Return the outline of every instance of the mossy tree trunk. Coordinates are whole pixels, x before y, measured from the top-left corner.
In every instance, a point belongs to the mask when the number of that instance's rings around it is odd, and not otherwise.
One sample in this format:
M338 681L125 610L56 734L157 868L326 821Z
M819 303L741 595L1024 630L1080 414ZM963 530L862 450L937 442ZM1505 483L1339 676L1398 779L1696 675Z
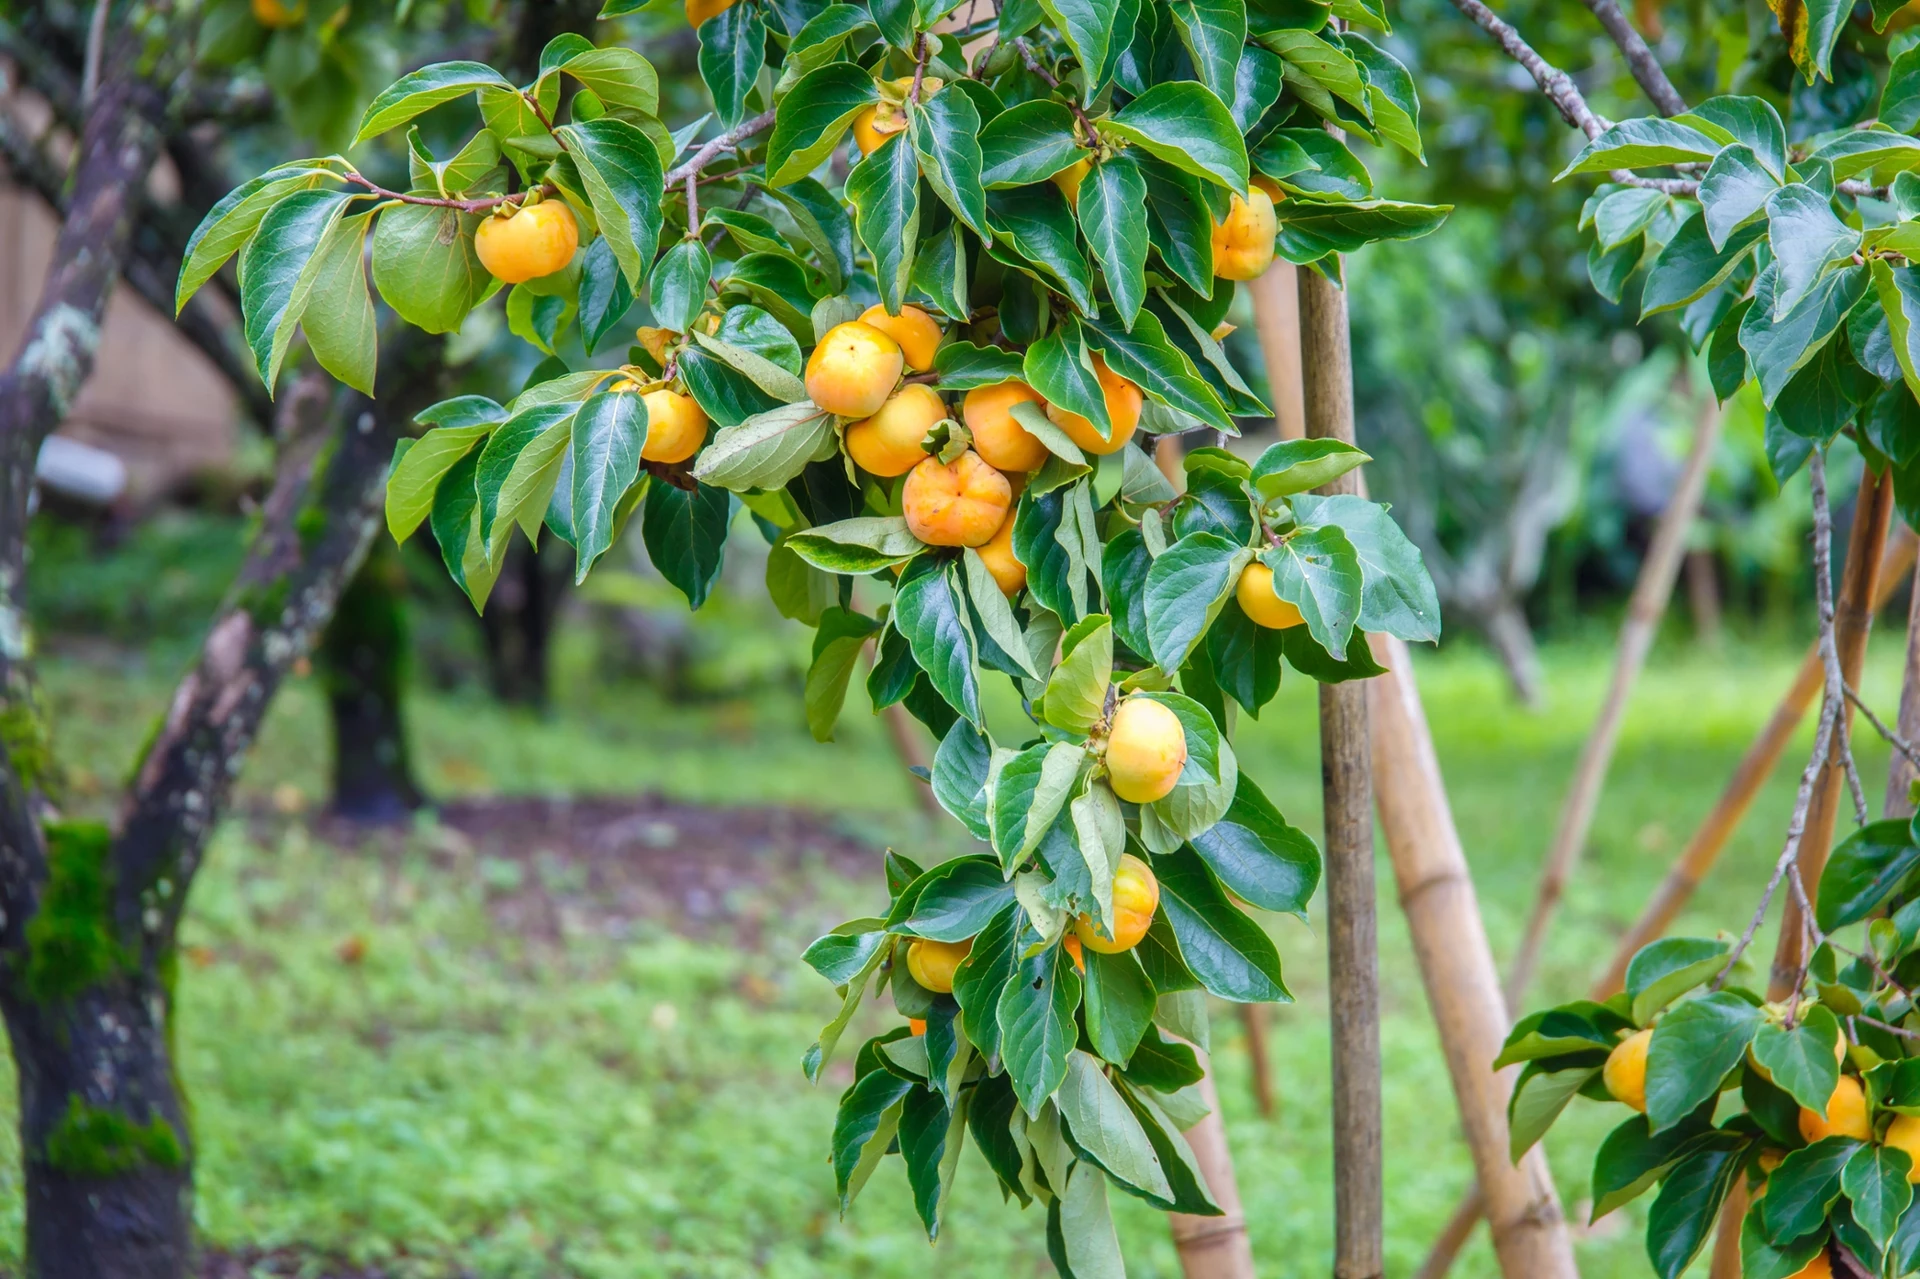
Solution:
M329 810L338 817L368 826L403 821L425 801L413 774L402 700L408 650L405 572L391 541L376 538L373 549L344 593L322 639L318 657L329 706L332 741L332 794Z

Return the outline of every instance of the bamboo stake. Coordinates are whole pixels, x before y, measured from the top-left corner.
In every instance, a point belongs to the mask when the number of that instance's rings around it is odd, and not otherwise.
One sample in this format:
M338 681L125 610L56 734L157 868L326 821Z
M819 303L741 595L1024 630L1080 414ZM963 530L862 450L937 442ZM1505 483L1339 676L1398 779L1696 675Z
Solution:
M1896 732L1910 743L1920 737L1920 574L1916 574L1910 596L1902 686ZM1891 754L1888 785L1884 813L1887 818L1911 817L1915 807L1910 797L1912 784L1919 775L1902 751L1894 750Z
M1548 930L1569 879L1585 847L1628 705L1668 604L1686 546L1687 535L1698 512L1708 468L1718 438L1722 416L1718 404L1709 397L1681 477L1663 513L1639 575L1621 631L1608 691L1592 730L1584 744L1549 849L1534 905L1508 974L1505 990L1509 1008L1519 1008L1536 969Z
M1198 1087L1210 1113L1184 1134L1195 1155L1203 1177L1223 1215L1216 1217L1169 1213L1170 1226L1185 1279L1253 1279L1254 1269L1246 1222L1226 1138L1208 1054L1193 1046L1204 1072Z
M1257 334L1265 365L1276 430L1282 440L1302 438L1306 432L1302 385L1302 366L1298 269L1291 263L1276 261L1267 271L1246 285L1253 304Z
M1374 856L1366 691L1358 681L1319 686L1327 896L1335 1218L1334 1279L1376 1279L1384 1273L1381 1101ZM1350 338L1345 295L1320 274L1306 272L1300 287L1302 381L1309 437L1354 441ZM1316 492L1351 493L1358 491L1358 474L1351 472Z
M1277 1109L1267 1034L1268 1009L1266 1005L1255 1003L1238 1004L1247 1044L1252 1090L1257 1111L1264 1118L1271 1118Z
M1818 645L1811 645L1795 678L1762 731L1741 760L1727 786L1630 929L1622 937L1606 969L1590 988L1588 997L1601 1002L1623 989L1627 965L1643 946L1663 936L1714 864L1775 768L1822 683ZM1443 1279L1480 1218L1484 1206L1476 1186L1463 1199L1435 1241L1416 1279ZM1887 545L1870 604L1876 614L1915 564L1916 538L1905 528ZM1841 611L1853 607L1846 591L1859 588L1860 578L1850 576L1842 585ZM1733 1251L1737 1258L1737 1226Z
M1374 730L1371 740L1381 824L1430 1006L1439 1030L1465 1136L1478 1175L1492 1202L1493 1243L1506 1279L1577 1279L1570 1240L1542 1147L1535 1146L1516 1166L1510 1159L1507 1103L1518 1069L1490 1070L1510 1024L1465 856L1453 818L1405 644L1385 635L1370 636L1374 657L1389 672L1366 682Z

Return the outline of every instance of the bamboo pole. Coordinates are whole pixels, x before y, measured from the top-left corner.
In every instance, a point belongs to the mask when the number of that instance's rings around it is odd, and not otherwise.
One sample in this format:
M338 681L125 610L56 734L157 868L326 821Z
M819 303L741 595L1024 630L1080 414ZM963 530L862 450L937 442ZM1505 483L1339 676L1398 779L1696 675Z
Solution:
M1536 970L1547 932L1572 872L1584 850L1631 697L1672 594L1690 529L1699 509L1711 457L1719 437L1722 414L1717 403L1709 398L1696 430L1693 445L1680 478L1660 518L1622 625L1609 686L1598 717L1584 744L1555 829L1532 910L1510 968L1505 989L1508 1007L1517 1010Z
M1405 644L1385 635L1370 636L1374 657L1389 672L1366 683L1375 730L1371 740L1381 824L1429 1002L1439 1030L1465 1136L1481 1185L1487 1187L1494 1246L1506 1279L1577 1279L1570 1239L1543 1150L1537 1146L1516 1165L1510 1160L1507 1104L1518 1067L1495 1072L1489 1068L1506 1036L1509 1020L1465 855L1453 819Z
M1204 1180L1224 1215L1215 1217L1169 1213L1170 1227L1185 1279L1253 1279L1254 1269L1246 1222L1226 1137L1208 1054L1195 1045L1194 1049L1204 1071L1198 1087L1210 1113L1184 1134L1194 1153Z
M1302 438L1306 432L1302 385L1302 366L1298 269L1291 263L1277 260L1267 271L1245 286L1252 300L1258 338L1265 365L1276 430L1281 440Z
M1623 989L1626 967L1642 947L1663 935L1715 863L1773 771L1822 684L1817 644L1809 649L1794 680L1759 735L1746 752L1712 810L1698 828L1637 919L1620 940L1605 971L1591 986L1587 997L1601 1002ZM1416 1279L1443 1279L1480 1218L1484 1206L1476 1187L1464 1197L1432 1246ZM1896 586L1915 566L1916 538L1905 528L1886 547L1870 605L1877 614ZM1842 584L1841 610L1852 607L1845 591L1859 588L1861 578L1851 576ZM1737 1258L1737 1227L1733 1252Z
M1896 729L1899 736L1910 742L1920 739L1920 574L1916 574L1910 595L1902 685ZM1911 796L1912 784L1920 775L1902 752L1896 749L1891 752L1888 786L1883 815L1888 818L1911 817L1916 809Z
M1245 1003L1237 1006L1241 1017L1247 1045L1252 1091L1257 1111L1264 1118L1272 1118L1276 1110L1276 1100L1267 1034L1268 1008L1265 1004Z
M1327 898L1335 1219L1334 1279L1378 1279L1384 1272L1381 1100L1374 855L1366 690L1359 681L1319 686ZM1302 277L1300 291L1302 381L1308 436L1354 441L1350 338L1345 295L1324 277L1310 270ZM1357 493L1358 473L1350 472L1316 492Z

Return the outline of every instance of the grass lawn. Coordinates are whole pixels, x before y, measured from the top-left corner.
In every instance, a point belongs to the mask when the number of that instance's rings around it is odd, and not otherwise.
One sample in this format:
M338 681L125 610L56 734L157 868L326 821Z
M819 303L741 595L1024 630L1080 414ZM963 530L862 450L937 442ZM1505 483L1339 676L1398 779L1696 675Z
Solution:
M569 901L564 858L488 858L431 824L384 846L345 851L292 822L259 817L225 826L195 889L185 931L179 1038L200 1155L198 1213L205 1239L230 1250L294 1248L399 1274L864 1277L1045 1275L1042 1214L1003 1206L985 1167L969 1152L937 1252L919 1236L896 1160L840 1223L825 1154L838 1085L807 1086L799 1056L835 1001L797 955L825 927L878 904L878 868L855 878L823 861L747 877L703 918L559 911L542 930L503 926L500 901L544 886ZM420 695L411 706L424 777L436 795L660 792L684 802L805 805L850 834L933 861L959 851L957 825L925 822L876 722L850 704L837 745L812 743L794 694L672 707L639 686L599 686L568 660L555 714L536 720L474 696ZM1590 846L1549 945L1535 1003L1578 993L1711 802L1794 670L1798 647L1733 645L1715 654L1663 645L1634 703ZM1517 711L1490 661L1464 645L1420 662L1419 679L1497 955L1515 941L1569 770L1606 680L1608 652L1597 643L1547 650L1548 711ZM1331 1236L1324 958L1316 927L1272 918L1297 1004L1272 1016L1279 1114L1255 1115L1238 1018L1215 1006L1216 1066L1256 1256L1267 1279L1326 1274ZM1432 1025L1384 862L1380 870L1390 1274L1410 1274L1468 1179L1469 1167ZM154 660L66 653L46 670L79 806L109 810L111 786L169 692L171 669ZM1317 830L1317 739L1310 685L1292 678L1272 709L1238 731L1242 763L1297 823ZM326 741L315 681L301 680L283 696L241 783L241 804L257 814L322 791ZM1798 759L1782 768L1680 929L1739 930L1777 849ZM1582 1199L1593 1146L1626 1112L1579 1101L1548 1144L1568 1211ZM1580 1238L1588 1277L1644 1275L1643 1202ZM1134 1279L1179 1273L1162 1218L1142 1204L1114 1196ZM17 1150L0 1151L0 1266L18 1259ZM1865 694L1889 712L1897 696L1897 636L1875 646ZM1863 741L1862 770L1877 800L1886 752ZM1455 1273L1497 1274L1483 1234ZM892 1014L865 1012L869 1034Z

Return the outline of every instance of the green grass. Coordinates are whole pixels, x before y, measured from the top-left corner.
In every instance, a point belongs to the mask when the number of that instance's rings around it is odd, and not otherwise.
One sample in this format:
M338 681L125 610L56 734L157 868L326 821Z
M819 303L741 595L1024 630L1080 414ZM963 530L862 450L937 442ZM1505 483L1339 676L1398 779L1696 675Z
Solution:
M232 822L219 834L188 911L179 1036L199 1158L197 1213L206 1239L229 1248L297 1246L418 1275L839 1276L965 1279L1046 1274L1040 1214L1002 1205L984 1166L969 1152L937 1253L918 1236L897 1161L876 1178L844 1224L836 1220L825 1151L837 1087L805 1085L797 1062L834 999L796 955L825 926L875 906L880 883L822 875L749 889L735 907L753 922L693 939L656 924L619 936L581 928L556 945L498 931L487 913L488 878L429 830L387 853L340 851L296 826L258 838ZM411 707L425 778L437 794L662 791L686 800L830 807L853 829L930 861L956 850L956 828L926 825L875 721L850 707L838 745L813 744L791 694L675 708L636 686L596 687L576 656L565 661L557 713L544 721L504 711L477 697L422 695ZM1798 649L1736 646L1710 655L1662 645L1633 705L1590 845L1548 947L1534 1004L1578 994L1714 797L1791 676ZM1419 662L1421 686L1496 954L1508 953L1525 913L1567 775L1606 681L1608 652L1584 645L1546 652L1550 708L1532 715L1512 707L1496 668L1465 646ZM1215 1006L1216 1067L1256 1256L1267 1279L1327 1273L1331 1231L1324 957L1316 922L1271 919L1298 1004L1272 1017L1279 1115L1255 1116L1237 1018ZM1470 1175L1445 1071L1385 862L1380 863L1389 1274L1410 1273ZM79 813L111 811L111 786L169 692L170 669L98 658L53 660L46 671ZM1317 828L1318 762L1311 685L1293 678L1268 714L1238 732L1243 765L1302 826ZM1784 765L1680 926L1686 932L1740 928L1776 850L1796 768ZM293 787L319 797L325 732L311 680L284 694L240 785L244 803ZM1568 1212L1583 1198L1588 1160L1621 1110L1579 1101L1547 1143ZM1588 1277L1645 1275L1642 1203L1580 1238ZM1132 1276L1178 1274L1163 1220L1146 1206L1115 1196ZM18 1258L20 1203L14 1151L0 1151L0 1266ZM1864 691L1877 707L1892 707L1899 652L1876 645ZM1885 751L1863 741L1862 770L1877 802ZM1496 1274L1483 1233L1455 1273ZM343 965L334 948L352 934L368 940L364 963Z

